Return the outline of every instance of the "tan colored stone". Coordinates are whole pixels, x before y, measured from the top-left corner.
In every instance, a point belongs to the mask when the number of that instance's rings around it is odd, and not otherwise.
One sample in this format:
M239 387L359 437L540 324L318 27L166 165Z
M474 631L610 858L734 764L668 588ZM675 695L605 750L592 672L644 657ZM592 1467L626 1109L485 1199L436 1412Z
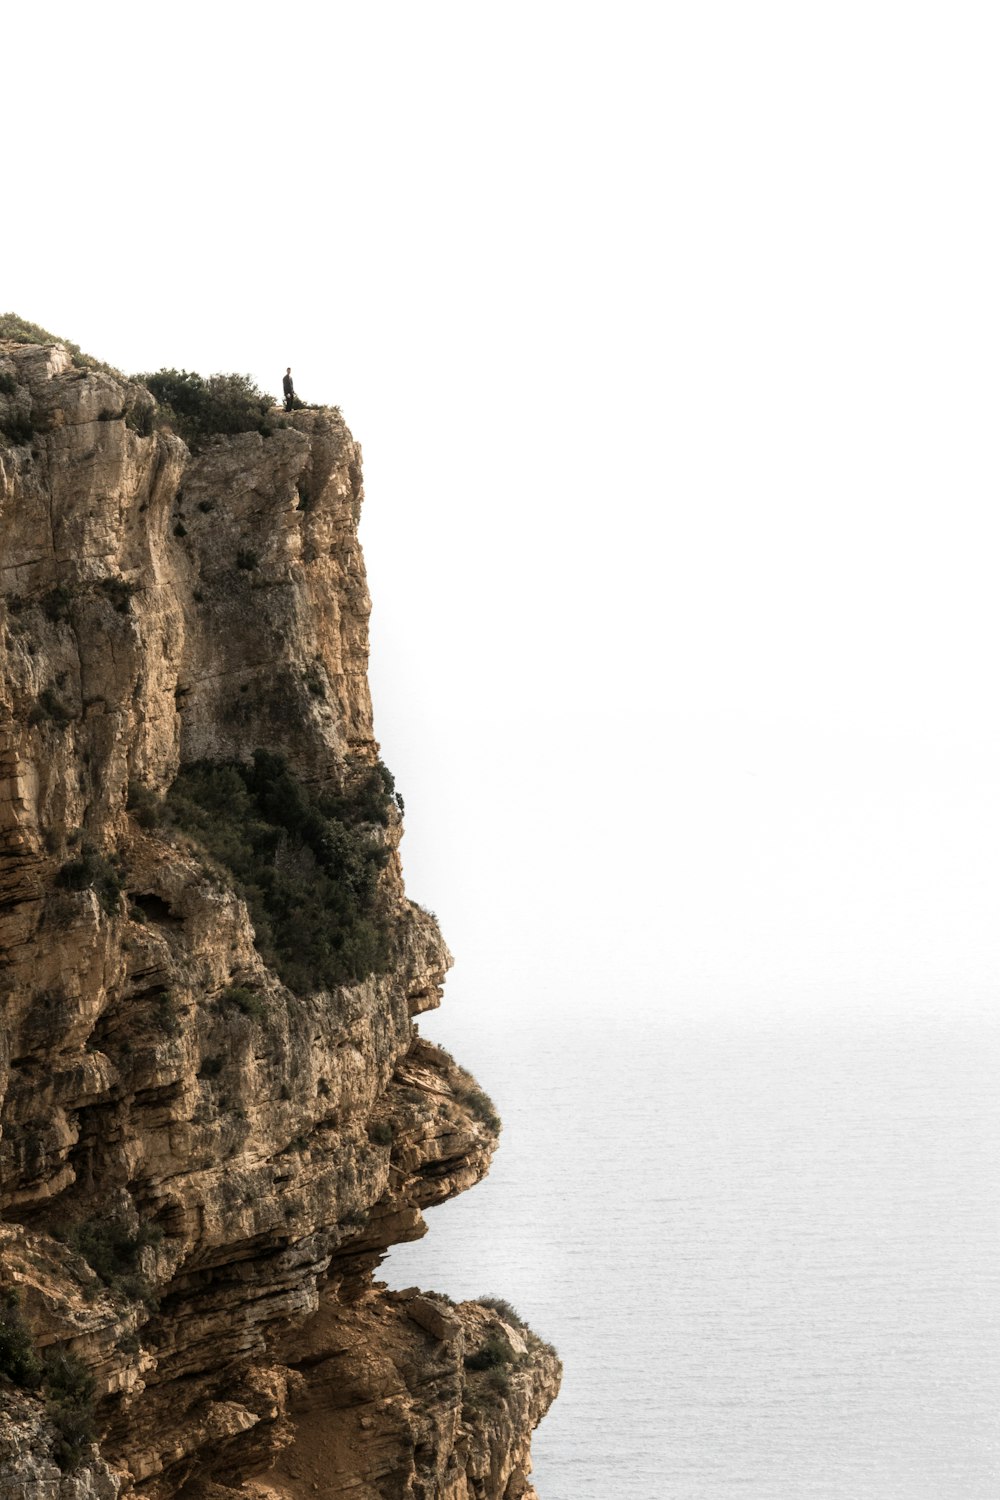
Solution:
M309 1422L331 1400L347 1447L335 1458L338 1490L324 1473L312 1475L320 1493L382 1496L380 1468L406 1480L416 1442L431 1444L435 1500L520 1494L530 1430L556 1389L557 1363L514 1329L503 1328L521 1361L497 1422L463 1423L462 1345L487 1318L485 1310L455 1312L421 1295L402 1306L373 1287L371 1276L390 1244L423 1233L422 1209L465 1189L487 1172L497 1142L497 1125L467 1073L418 1036L411 1018L438 1004L450 958L434 918L405 899L397 851L400 819L388 829L384 894L394 914L396 962L390 973L304 999L264 966L245 905L206 868L188 840L168 829L146 830L128 813L129 788L163 794L183 760L248 757L256 745L279 750L313 784L338 786L355 762L374 762L377 755L367 680L367 621L371 609L356 530L361 504L361 453L336 410L294 413L287 426L211 442L199 457L166 430L141 437L121 413L150 399L110 374L77 370L64 349L0 343L0 369L16 379L15 396L3 396L36 432L29 443L7 447L0 438L0 1205L31 1229L0 1223L0 1287L20 1291L25 1316L40 1343L76 1351L96 1374L102 1454L51 1500L170 1500L186 1482L210 1496L293 1495L266 1475L290 1443L307 1454ZM140 1282L110 1291L52 1234L77 1220L122 1220L160 1231L141 1252ZM43 1400L15 1391L0 1419L0 1500L22 1483L47 1500L53 1480ZM63 889L56 878L86 840L125 871L125 893L103 904L94 889ZM225 987L252 983L267 1007L266 1024L219 1006ZM347 1416L334 1383L313 1373L349 1370L348 1385L366 1394L357 1413Z
M441 1303L426 1297L415 1297L406 1304L406 1315L437 1339L444 1342L450 1342L458 1338L462 1331L462 1325L460 1319L449 1314Z

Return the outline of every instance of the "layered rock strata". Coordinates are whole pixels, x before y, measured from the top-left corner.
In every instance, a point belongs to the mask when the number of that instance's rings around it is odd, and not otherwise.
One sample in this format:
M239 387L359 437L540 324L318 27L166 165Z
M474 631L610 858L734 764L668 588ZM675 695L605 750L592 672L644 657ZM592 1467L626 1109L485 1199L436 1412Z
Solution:
M379 896L391 928L391 961L376 975L315 992L294 994L260 956L246 903L190 835L141 816L192 762L247 761L256 747L279 752L304 786L345 793L378 762L367 680L368 595L357 530L362 495L360 451L336 410L301 411L260 432L214 439L195 457L167 427L155 427L150 393L98 370L79 370L62 347L0 343L0 1263L0 1292L38 1355L73 1354L96 1382L96 1444L59 1459L59 1418L47 1389L0 1374L0 1500L163 1500L178 1495L412 1497L434 1500L530 1496L529 1434L558 1390L559 1364L549 1347L490 1308L386 1291L372 1276L389 1246L423 1233L422 1210L479 1181L497 1144L497 1120L471 1078L419 1035L413 1018L438 1004L450 958L434 919L405 898L397 852L402 823L396 810L370 836L386 846ZM124 1232L135 1262L131 1277L112 1277L85 1248L102 1223ZM494 1371L473 1368L484 1343L495 1352ZM225 1000L250 988L256 1001L249 1011Z

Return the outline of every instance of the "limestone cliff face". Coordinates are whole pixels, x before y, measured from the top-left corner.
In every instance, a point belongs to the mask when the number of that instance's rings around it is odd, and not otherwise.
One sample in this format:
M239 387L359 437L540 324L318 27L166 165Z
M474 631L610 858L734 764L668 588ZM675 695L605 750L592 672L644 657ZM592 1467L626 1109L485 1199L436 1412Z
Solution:
M259 954L246 905L189 836L136 815L193 761L247 761L256 747L279 751L305 785L344 791L377 761L366 672L369 601L358 535L362 456L337 411L299 411L271 433L213 439L197 457L169 430L153 430L148 391L75 366L63 348L0 343L0 430L0 477L0 1293L13 1294L37 1352L75 1353L96 1379L98 1446L59 1468L51 1396L0 1375L0 1499L114 1500L118 1496L424 1497L428 1500L530 1496L529 1435L559 1387L554 1353L493 1309L382 1289L372 1274L389 1245L423 1233L422 1210L481 1179L496 1145L496 1119L467 1074L417 1034L413 1017L438 1004L450 958L434 919L405 899L398 859L399 813L372 834L388 845L380 898L391 915L392 959L385 973L306 995L292 993ZM131 1281L94 1269L67 1227L104 1222L127 1228L135 1265ZM115 881L65 880L81 850ZM465 1365L485 1343L503 1355L492 1376ZM249 985L257 999L250 1013L224 1000Z

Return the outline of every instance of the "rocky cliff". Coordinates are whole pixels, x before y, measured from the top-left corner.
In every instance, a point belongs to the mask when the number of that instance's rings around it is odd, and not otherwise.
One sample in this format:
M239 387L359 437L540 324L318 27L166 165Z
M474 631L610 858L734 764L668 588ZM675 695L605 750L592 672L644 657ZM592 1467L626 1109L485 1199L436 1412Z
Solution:
M474 1184L487 1171L499 1128L490 1103L452 1058L420 1037L413 1018L438 1004L450 959L434 918L405 899L398 856L401 808L377 755L366 672L369 599L356 529L362 500L360 451L336 410L304 410L189 451L144 387L83 364L62 346L0 341L0 1437L0 1500L335 1497L512 1500L531 1496L529 1436L558 1390L558 1359L505 1308L387 1290L373 1276L388 1246L423 1233L421 1210ZM317 890L327 902L321 923L309 903Z

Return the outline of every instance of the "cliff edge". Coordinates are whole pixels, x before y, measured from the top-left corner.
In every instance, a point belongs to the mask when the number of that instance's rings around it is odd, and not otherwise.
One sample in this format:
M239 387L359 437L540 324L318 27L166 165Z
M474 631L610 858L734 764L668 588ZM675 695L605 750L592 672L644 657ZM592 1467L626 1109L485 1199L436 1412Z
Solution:
M390 1500L521 1500L531 1496L529 1436L559 1389L559 1360L503 1303L461 1303L420 1291L390 1293L373 1276L389 1246L424 1233L422 1210L476 1183L487 1171L500 1127L488 1098L448 1055L419 1036L414 1017L438 1004L450 958L434 918L405 898L400 867L401 803L377 753L367 679L368 594L357 529L362 499L361 451L335 409L273 414L258 430L207 438L193 454L148 391L54 344L0 340L0 1398L0 1500L237 1500Z

